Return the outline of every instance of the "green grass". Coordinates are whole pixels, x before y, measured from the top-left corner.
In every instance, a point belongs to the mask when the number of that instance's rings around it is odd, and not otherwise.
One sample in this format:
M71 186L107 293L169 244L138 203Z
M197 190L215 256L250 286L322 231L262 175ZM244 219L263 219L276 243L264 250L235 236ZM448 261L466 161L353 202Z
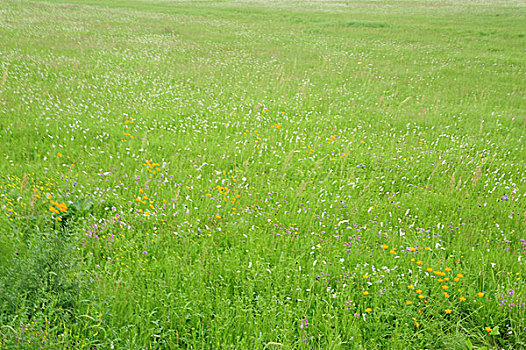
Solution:
M6 0L0 3L0 249L0 349L526 349L526 272L526 101L526 8L522 1L309 1L59 1Z

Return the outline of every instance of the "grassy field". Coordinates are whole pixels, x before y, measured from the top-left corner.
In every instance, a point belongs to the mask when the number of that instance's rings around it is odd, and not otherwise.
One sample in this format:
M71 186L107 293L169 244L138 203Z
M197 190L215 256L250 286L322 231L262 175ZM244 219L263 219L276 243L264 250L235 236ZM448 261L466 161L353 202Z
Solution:
M279 1L1 0L0 5L0 342L0 349L522 349L526 347L526 9L525 1Z

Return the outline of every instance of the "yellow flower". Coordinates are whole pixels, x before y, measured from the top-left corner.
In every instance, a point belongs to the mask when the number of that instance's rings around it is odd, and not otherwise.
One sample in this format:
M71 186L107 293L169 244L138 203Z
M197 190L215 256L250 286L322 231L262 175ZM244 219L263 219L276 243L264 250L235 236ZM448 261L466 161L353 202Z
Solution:
M478 297L483 297L485 294L483 292L479 292L477 293Z
M414 303L410 300L408 300L407 302L406 300L406 305L411 305Z
M369 292L368 291L364 291L363 293L365 296L369 295Z
M459 273L460 274L457 274L458 279L459 278L462 278L463 276L463 275Z
M455 282L459 282L461 280L457 277L455 277L454 280Z
M412 252L416 251L416 248L412 247L410 247L410 251Z
M441 277L439 280L438 278L438 282L441 283L444 281Z
M414 289L414 285L409 285L408 288L410 289Z
M390 249L390 254L395 254L395 250L393 248L391 251Z
M449 298L450 295L446 292L444 292L444 296L447 298Z
M59 152L58 155L60 157L64 156L63 155L63 154Z
M489 334L492 330L492 328L488 326L486 326L485 329Z
M419 260L418 262L417 260L417 265L419 265L423 264L423 262Z
M364 275L363 278L365 279L369 279L369 276L368 275Z
M416 293L420 294L423 292L421 291L423 290L419 289L415 291L417 292Z
M452 313L452 310L451 309L447 309L445 310L446 314L448 314Z
M425 298L424 295L420 294L421 295L418 295L419 300L420 299L424 299Z
M371 313L372 309L370 308L366 308L364 311L367 313Z
M65 212L67 211L67 207L65 203L63 202L59 204L58 203L54 204L61 210L59 211Z
M450 272L451 270L451 268L447 267L446 266L445 271Z
M432 272L434 270L432 268L428 268L426 269L428 272Z
M449 288L447 285L442 286L443 289L446 290Z
M221 219L221 217L218 213L215 217L217 219Z
M429 247L425 247L425 250L428 251L432 248Z
M466 298L462 296L458 299L460 299L460 301L466 301Z

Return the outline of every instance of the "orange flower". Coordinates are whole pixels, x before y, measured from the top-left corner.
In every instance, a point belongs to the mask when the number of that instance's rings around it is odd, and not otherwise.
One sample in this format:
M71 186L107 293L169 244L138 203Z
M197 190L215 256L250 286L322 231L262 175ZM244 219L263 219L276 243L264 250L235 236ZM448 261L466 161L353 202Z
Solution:
M448 314L452 313L452 310L451 309L447 309L445 310L446 314Z
M462 296L458 299L460 299L460 301L466 301L466 298Z
M492 330L492 328L488 326L486 326L485 329L489 334Z
M406 300L406 305L411 305L414 303L410 300L408 300L407 302Z
M485 294L483 292L479 292L477 293L478 297L483 297Z
M367 313L371 313L372 309L370 308L366 308L364 311Z

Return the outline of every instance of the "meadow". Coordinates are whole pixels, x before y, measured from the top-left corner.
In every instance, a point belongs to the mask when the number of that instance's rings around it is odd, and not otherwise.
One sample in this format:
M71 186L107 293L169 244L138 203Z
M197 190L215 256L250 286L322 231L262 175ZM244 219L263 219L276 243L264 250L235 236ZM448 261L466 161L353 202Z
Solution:
M506 0L431 1L341 0L319 1L1 0L0 11L0 349L526 349L526 2Z

